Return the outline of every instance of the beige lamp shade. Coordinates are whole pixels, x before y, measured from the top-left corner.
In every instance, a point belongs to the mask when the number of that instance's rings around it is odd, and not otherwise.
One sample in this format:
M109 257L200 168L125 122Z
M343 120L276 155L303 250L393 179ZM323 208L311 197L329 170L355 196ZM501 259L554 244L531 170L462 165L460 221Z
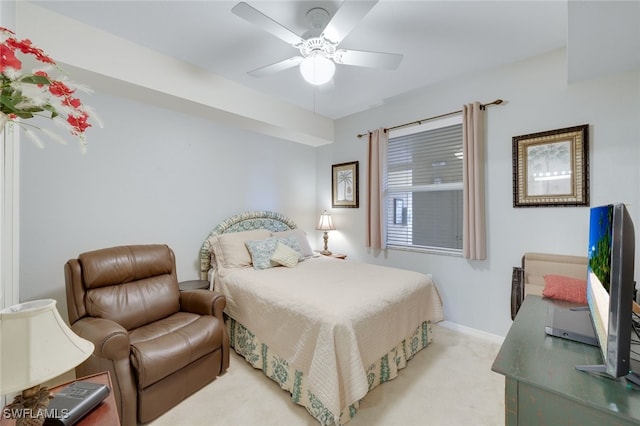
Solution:
M328 249L328 231L336 229L332 222L331 216L325 209L320 218L320 219L316 229L324 231L323 237L324 243L324 249L320 253L328 256L332 254Z
M333 224L332 222L331 215L327 213L326 209L321 215L320 218L319 222L316 229L326 231L330 230L334 230L336 229Z
M52 299L43 299L15 305L0 311L0 394L6 394L24 390L52 379L74 368L90 356L94 348L92 343L76 335L61 318L56 308L56 301Z

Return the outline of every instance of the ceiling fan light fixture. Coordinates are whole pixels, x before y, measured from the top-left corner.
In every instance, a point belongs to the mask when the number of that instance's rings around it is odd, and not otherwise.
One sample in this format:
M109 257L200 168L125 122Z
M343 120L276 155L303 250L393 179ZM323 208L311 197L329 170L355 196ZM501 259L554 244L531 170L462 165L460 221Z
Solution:
M304 79L309 83L313 85L321 85L330 81L335 72L335 63L326 57L323 52L313 52L304 59L300 65L300 71Z

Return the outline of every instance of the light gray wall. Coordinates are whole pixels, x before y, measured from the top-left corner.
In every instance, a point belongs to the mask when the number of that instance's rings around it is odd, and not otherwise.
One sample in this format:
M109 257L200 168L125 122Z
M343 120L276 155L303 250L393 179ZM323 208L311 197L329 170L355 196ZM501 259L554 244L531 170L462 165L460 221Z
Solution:
M640 72L636 71L566 86L565 51L559 51L465 80L457 80L401 96L376 109L336 121L336 144L315 148L250 133L220 124L96 92L84 99L98 111L105 123L105 129L89 129L89 152L82 157L70 136L68 147L49 140L43 151L22 136L20 208L20 300L49 297L58 299L60 312L65 314L63 264L83 251L121 244L144 243L166 243L176 251L179 280L197 278L197 251L212 227L226 216L250 209L269 209L287 213L307 232L316 249L322 245L321 234L313 229L320 213L325 208L332 213L337 230L330 233L329 250L349 254L349 258L433 274L443 300L447 321L503 336L510 326L509 303L511 269L526 250L585 255L588 208L512 208L511 140L513 136L589 123L591 143L591 205L622 201L628 203L636 226L640 230L640 152ZM488 260L474 263L460 258L390 250L385 253L371 253L364 247L366 142L355 134L381 126L390 126L459 109L465 103L475 101L487 102L499 97L507 103L487 110L487 172ZM360 209L331 209L331 164L360 160Z
M621 201L627 203L636 226L636 240L640 242L640 126L640 70L582 82L567 86L565 51L559 50L533 59L463 80L455 80L388 101L384 106L339 120L336 124L336 143L318 149L318 204L330 205L329 181L325 176L331 163L360 160L360 209L332 209L333 218L338 230L330 233L330 249L348 254L350 258L414 270L432 274L444 303L447 321L503 336L510 326L510 285L512 266L518 265L523 253L529 251L586 255L589 209L585 207L547 208L512 208L512 137L537 132L590 123L591 206ZM498 98L505 99L505 105L489 107L486 114L486 202L488 245L488 260L470 261L456 257L392 250L380 253L371 252L364 247L365 202L366 138L358 139L356 134L379 127L387 127L461 109L462 104L475 101L490 102ZM640 271L640 262L636 261L636 281Z
M217 123L117 97L96 93L81 98L94 107L106 125L103 129L88 129L88 152L82 156L73 137L56 128L50 127L70 141L67 147L45 138L46 147L40 150L24 134L22 138L20 208L20 299L57 298L60 313L66 315L63 268L66 261L82 252L116 245L155 243L167 244L176 252L178 280L196 279L198 275L198 252L203 241L214 226L226 217L246 210L263 209L286 213L303 229L312 235L317 217L315 206L316 194L315 148L239 130ZM38 124L51 126L49 119Z

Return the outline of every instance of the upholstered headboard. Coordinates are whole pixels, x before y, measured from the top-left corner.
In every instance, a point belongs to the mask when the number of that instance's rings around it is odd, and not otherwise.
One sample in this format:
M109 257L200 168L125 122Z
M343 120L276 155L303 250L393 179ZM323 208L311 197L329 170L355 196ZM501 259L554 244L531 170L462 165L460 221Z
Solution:
M514 318L525 296L529 294L542 295L545 286L544 275L559 275L586 280L588 260L586 256L562 255L556 254L527 252L523 255L521 266L513 268L511 303L511 317Z
M297 228L296 224L289 218L279 213L268 211L251 211L242 213L229 217L214 227L202 244L200 251L200 278L204 280L208 280L208 273L211 268L211 259L212 253L211 238L217 235L233 232L238 232L259 229L266 229L273 232L285 231Z
M524 269L524 288L525 294L532 294L541 295L545 285L544 276L550 274L561 275L586 280L588 260L586 256L561 255L541 253L525 253L522 259L522 266Z

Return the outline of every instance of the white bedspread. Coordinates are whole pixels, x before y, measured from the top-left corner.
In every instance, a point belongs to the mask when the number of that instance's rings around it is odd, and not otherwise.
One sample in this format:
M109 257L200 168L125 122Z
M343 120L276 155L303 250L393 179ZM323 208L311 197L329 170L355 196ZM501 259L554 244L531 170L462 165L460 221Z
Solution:
M226 313L245 326L296 369L303 372L310 388L337 419L343 408L361 399L369 391L365 369L394 347L426 320L436 322L444 319L440 297L430 276L410 271L350 261L338 260L323 256L305 260L293 268L279 267L262 270L251 268L219 270L215 278L215 288L227 297Z

